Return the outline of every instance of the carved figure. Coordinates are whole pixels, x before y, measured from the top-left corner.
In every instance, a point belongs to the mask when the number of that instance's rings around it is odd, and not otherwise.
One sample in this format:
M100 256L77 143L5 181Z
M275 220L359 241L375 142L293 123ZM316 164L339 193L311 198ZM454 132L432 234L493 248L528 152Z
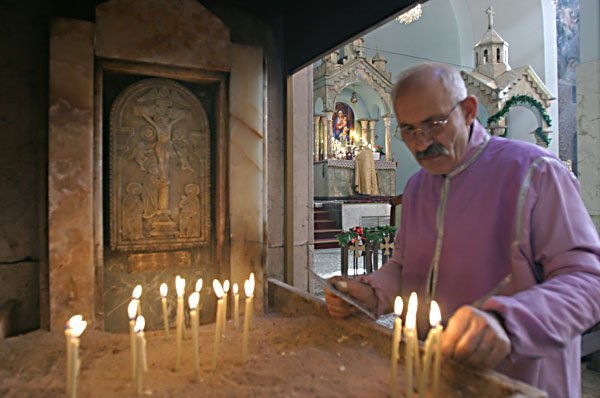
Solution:
M185 188L185 194L181 196L179 206L180 210L179 221L179 237L195 237L200 236L200 201L198 196L200 191L199 186L195 184L188 184Z
M143 220L144 204L142 198L143 189L141 184L136 182L128 183L126 190L127 192L123 199L122 207L123 205L122 231L123 239L130 240L138 240L143 238Z

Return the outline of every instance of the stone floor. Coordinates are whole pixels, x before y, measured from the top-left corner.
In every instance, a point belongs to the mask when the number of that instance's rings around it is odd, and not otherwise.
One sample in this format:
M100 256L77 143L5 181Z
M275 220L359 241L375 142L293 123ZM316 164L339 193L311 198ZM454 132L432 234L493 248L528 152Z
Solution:
M341 274L341 262L340 258L341 252L339 248L327 249L315 250L314 259L314 269L316 273L325 278ZM600 372L593 371L587 368L585 362L582 365L582 393L581 398L600 398ZM384 317L377 322L391 327L392 323L390 317ZM349 274L353 275L352 259L350 259ZM323 292L316 288L314 294L322 297ZM358 268L358 274L364 273L364 268Z

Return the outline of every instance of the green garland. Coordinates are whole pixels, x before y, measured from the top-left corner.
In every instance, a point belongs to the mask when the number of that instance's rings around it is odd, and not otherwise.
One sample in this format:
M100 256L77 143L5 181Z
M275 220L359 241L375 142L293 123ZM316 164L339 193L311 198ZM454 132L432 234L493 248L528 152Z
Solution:
M515 95L509 99L501 110L488 118L487 127L489 129L493 123L496 123L503 119L511 107L520 104L525 104L537 109L543 119L549 127L552 126L552 121L543 105L533 97L526 95ZM541 127L538 127L533 133L547 145L550 144L551 139L548 135L544 133ZM505 129L504 133L500 136L506 137L509 130Z
M341 246L346 246L354 242L358 239L362 240L366 240L376 244L384 240L386 236L394 236L397 229L395 226L383 225L385 226L365 227L359 227L361 226L354 227L335 236Z

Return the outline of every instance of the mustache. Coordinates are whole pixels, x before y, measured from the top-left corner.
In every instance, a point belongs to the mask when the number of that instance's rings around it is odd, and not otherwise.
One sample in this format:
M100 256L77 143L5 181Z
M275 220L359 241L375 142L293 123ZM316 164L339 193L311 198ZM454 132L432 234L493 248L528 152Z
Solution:
M423 151L417 151L415 156L417 160L421 160L429 157L432 156L440 154L444 155L448 155L449 151L442 145L438 143L433 143L435 144L432 144Z

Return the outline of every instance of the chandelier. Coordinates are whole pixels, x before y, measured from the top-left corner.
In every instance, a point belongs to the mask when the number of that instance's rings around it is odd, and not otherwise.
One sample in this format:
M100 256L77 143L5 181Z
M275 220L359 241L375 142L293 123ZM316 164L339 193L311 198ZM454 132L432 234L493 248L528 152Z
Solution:
M422 8L421 4L417 4L417 5L406 12L396 17L396 20L401 23L408 24L409 24L419 19L422 15Z

